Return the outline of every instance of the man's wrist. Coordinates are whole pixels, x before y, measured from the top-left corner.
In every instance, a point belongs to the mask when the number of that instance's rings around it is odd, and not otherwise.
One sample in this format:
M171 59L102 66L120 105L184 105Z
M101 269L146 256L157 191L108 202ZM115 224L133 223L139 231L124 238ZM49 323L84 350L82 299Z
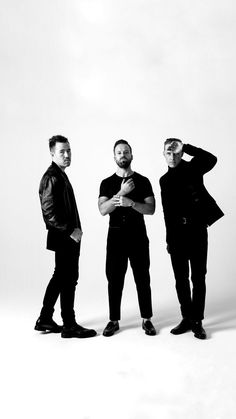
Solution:
M134 208L135 207L136 203L135 201L131 200L130 207Z
M123 191L121 189L118 193L119 196L124 196L127 194Z

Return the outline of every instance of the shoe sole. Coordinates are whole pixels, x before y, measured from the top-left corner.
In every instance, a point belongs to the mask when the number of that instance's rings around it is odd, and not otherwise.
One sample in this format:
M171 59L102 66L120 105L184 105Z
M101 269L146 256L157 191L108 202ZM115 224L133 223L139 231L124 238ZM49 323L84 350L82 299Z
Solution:
M192 330L190 327L189 329L188 329L184 331L178 332L176 332L172 330L169 332L174 335L180 335L188 332Z
M58 329L48 328L41 326L36 326L35 325L34 330L44 332L49 331L47 332L56 333L61 333L61 330L63 329Z
M79 338L81 339L94 337L97 335L95 334L87 335L83 335L79 336L78 334L68 334L62 333L61 336L63 338Z
M156 336L156 332L154 333L152 333L145 331L145 334L149 336Z
M194 333L194 337L201 340L206 340L207 338L207 336L199 336L195 334Z

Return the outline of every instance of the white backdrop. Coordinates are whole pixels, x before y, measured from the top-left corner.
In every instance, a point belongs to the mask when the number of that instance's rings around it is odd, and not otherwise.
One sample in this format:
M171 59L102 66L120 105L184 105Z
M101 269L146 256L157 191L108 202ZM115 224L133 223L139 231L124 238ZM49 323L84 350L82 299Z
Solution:
M123 138L130 142L134 153L133 169L150 178L156 196L157 206L155 215L146 217L151 249L151 269L154 309L155 315L173 306L178 311L173 276L168 255L165 250L165 232L160 199L159 178L167 169L162 153L164 139L173 136L210 151L218 157L218 164L205 178L206 186L227 215L209 229L208 307L221 301L232 305L235 292L235 143L235 81L236 63L235 48L236 26L236 6L233 0L131 0L43 0L39 2L26 0L1 0L0 28L1 56L0 78L1 88L1 266L1 305L10 309L38 314L45 289L53 270L53 254L45 250L46 233L42 219L38 195L38 187L41 176L49 165L48 137L60 133L70 139L73 155L72 164L67 173L74 187L84 232L80 266L81 274L77 291L78 303L77 311L91 318L100 317L105 320L108 312L104 266L108 217L102 217L96 208L100 181L115 171L112 150L115 140ZM128 272L123 303L124 317L129 307L138 315L138 308L133 282Z

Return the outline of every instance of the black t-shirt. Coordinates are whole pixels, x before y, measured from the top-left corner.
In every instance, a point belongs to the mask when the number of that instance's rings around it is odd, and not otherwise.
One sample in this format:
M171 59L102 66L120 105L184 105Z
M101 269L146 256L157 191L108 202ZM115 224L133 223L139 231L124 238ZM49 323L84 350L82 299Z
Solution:
M144 219L143 214L141 214L131 207L117 207L114 211L110 213L110 227L123 227L121 226L133 227L144 226ZM132 175L124 179L128 180L132 177L135 187L130 193L124 196L136 202L143 203L145 198L149 197L154 196L151 184L148 178L145 177L134 171ZM113 173L113 175L105 179L101 182L100 189L99 197L107 197L109 200L114 195L118 193L120 189L123 178Z

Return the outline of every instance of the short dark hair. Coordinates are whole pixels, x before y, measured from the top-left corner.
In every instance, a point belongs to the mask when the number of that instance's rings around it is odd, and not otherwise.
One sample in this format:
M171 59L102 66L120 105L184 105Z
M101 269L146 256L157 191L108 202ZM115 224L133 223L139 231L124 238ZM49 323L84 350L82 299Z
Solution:
M179 139L175 138L167 138L164 143L164 149L166 145L172 143L174 141L179 142L183 142Z
M69 142L67 138L61 135L56 135L52 137L49 140L49 149L51 150L55 147L56 143L67 143Z
M115 152L115 148L120 144L124 144L128 146L130 150L131 155L132 153L132 149L130 145L126 140L120 139L121 140L117 140L115 143L113 149L114 154Z

